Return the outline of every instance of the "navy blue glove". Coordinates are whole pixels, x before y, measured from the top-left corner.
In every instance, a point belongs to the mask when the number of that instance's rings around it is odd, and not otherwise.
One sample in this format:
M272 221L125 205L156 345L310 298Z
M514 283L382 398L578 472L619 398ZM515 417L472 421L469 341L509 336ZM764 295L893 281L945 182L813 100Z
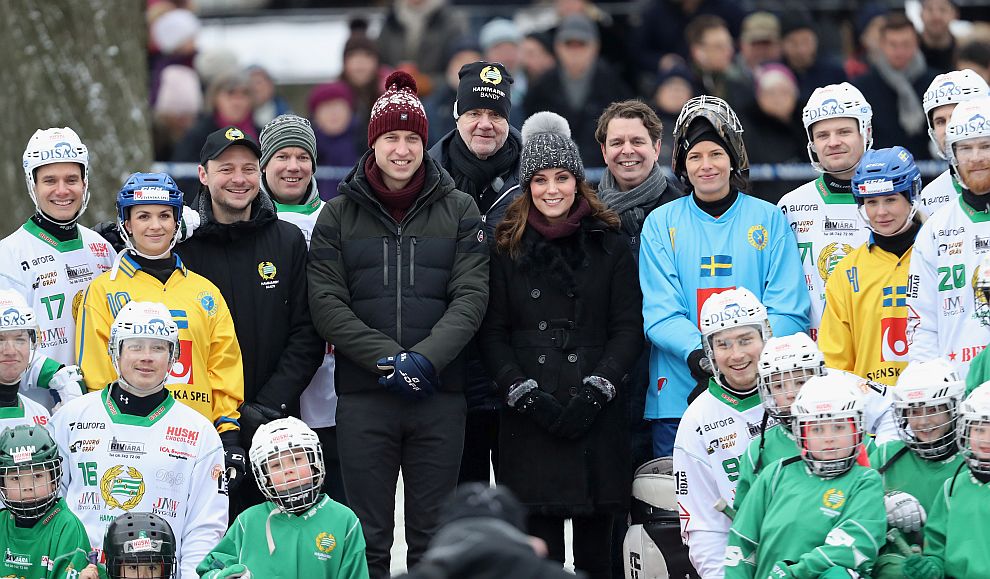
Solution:
M394 392L410 400L422 400L431 396L440 382L431 362L419 353L407 351L377 360L378 369L388 374L379 378L379 383L389 391Z

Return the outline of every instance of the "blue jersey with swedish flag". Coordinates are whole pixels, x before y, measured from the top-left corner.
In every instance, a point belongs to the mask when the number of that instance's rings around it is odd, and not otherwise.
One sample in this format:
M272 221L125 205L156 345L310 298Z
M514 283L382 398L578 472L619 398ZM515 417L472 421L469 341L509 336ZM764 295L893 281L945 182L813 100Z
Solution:
M129 254L121 258L116 277L111 279L112 272L107 272L94 279L84 296L76 336L77 358L89 391L102 389L118 378L108 353L111 324L119 311L128 301L160 302L167 306L179 330L180 350L178 359L169 372L166 385L176 399L193 408L215 425L220 432L237 428L238 408L244 399L244 380L241 353L230 313L222 295L212 282L186 268L177 255L174 270L165 284L143 270Z
M691 195L662 206L651 213L644 224L640 256L640 280L643 293L643 311L646 334L651 343L650 370L651 380L645 414L646 419L679 418L687 407L687 397L696 384L685 363L689 354L702 345L698 322L701 308L707 298L726 289L744 287L753 292L767 308L774 335L782 336L809 329L810 298L804 288L802 268L794 236L783 215L775 206L741 193L727 212L716 219L700 209Z

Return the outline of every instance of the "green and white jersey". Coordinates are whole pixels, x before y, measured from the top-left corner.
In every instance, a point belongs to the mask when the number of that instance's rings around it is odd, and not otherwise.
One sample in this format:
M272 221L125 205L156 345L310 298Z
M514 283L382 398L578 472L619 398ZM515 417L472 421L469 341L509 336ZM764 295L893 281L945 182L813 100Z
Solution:
M990 578L990 550L986 549L990 542L990 526L985 524L990 516L990 486L977 480L965 466L954 476L945 481L929 512L925 528L924 554L936 557L944 564L944 577L965 578Z
M753 439L740 457L740 475L737 483L733 507L738 511L745 497L762 470L782 459L798 456L799 452L796 439L788 428L779 424L768 429L761 435Z
M946 170L922 188L918 201L918 209L929 216L942 207L956 202L960 192L958 184L951 174L951 170Z
M337 579L367 579L369 575L365 553L365 541L360 523L354 512L323 494L318 503L299 516L282 511L270 501L251 507L239 515L220 543L199 563L198 570L205 579L210 579L226 567L239 563L248 567L253 577L276 578Z
M784 195L778 203L794 234L798 245L804 273L803 287L807 289L811 298L810 335L816 341L825 306L825 287L827 279L842 258L867 241L870 233L859 216L854 196L850 193L836 193L829 190L822 176Z
M873 448L869 456L871 465L881 473L885 491L897 490L912 494L928 513L945 481L953 476L963 461L961 455L957 453L947 459L940 461L930 461L922 459L906 448L902 441L893 441ZM895 458L902 449L906 450Z
M917 236L912 254L906 291L906 303L908 307L907 336L909 343L908 360L926 361L939 357L952 361L961 376L966 374L970 363L990 340L990 329L983 325L975 315L974 284L976 269L984 257L990 254L990 214L972 209L960 195L957 201L938 210L923 224ZM899 299L899 292L892 298Z
M7 428L12 428L19 425L27 425L32 426L39 425L50 429L50 414L47 409L40 404L19 393L18 396L18 405L10 407L0 407L0 432Z
M323 428L336 426L335 416L337 403L334 381L335 360L332 345L327 344L324 361L300 397L300 417L311 428ZM303 233L308 246L319 214L325 204L319 197L315 197L312 201L305 205L288 205L275 202L278 218L298 226Z
M68 508L64 499L59 499L44 517L30 528L17 527L13 516L7 509L0 510L0 548L4 557L0 563L0 577L24 579L77 579L78 575L88 564L87 555L90 550L90 540L82 523Z
M714 504L721 497L729 504L733 503L736 485L740 474L740 458L750 441L759 434L764 411L755 387L751 394L741 397L725 390L712 378L707 389L689 405L682 418L676 434L673 455L673 466L676 482L675 492L679 508L682 539L689 549L689 557L698 574L707 579L721 577L722 562L731 521L727 515L714 509Z
M60 242L30 220L0 242L0 263L5 264L0 270L0 289L13 289L24 295L28 303L34 310L40 329L38 354L46 356L58 363L68 365L75 364L77 357L74 344L77 310L87 287L92 280L112 267L117 252L99 234L87 228L77 225L78 236L73 240ZM37 386L39 366L34 366L21 392L51 410L54 403L48 391Z
M804 578L816 578L835 567L853 570L866 577L884 542L887 528L882 485L879 475L872 469L857 465L839 477L824 479L811 473L802 460L784 459L764 469L753 486L733 521L725 555L725 578L764 578L775 576L770 573L775 563L786 560L795 563L789 566L790 576Z
M174 399L171 394L146 417L122 414L110 396L111 387L81 396L63 406L51 419L54 437L63 458L63 486L65 499L71 509L84 523L94 547L101 548L107 527L117 516L130 511L155 513L168 521L177 539L177 553L181 579L196 579L195 567L222 537L228 522L228 501L221 441L213 425L199 413Z

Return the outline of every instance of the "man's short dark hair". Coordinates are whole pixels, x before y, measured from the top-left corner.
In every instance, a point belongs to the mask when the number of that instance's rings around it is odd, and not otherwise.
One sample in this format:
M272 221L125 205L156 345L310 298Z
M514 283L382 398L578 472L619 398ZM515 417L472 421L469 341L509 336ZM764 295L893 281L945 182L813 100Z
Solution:
M881 28L881 35L883 35L890 31L898 31L909 27L912 31L916 31L913 24L903 11L892 11L885 14L884 22Z
M616 118L631 119L640 119L649 134L652 144L660 141L663 129L661 120L650 106L638 99L632 99L612 103L603 111L598 120L595 132L595 137L598 143L604 144L606 139L608 125L610 121Z
M990 68L990 42L978 40L972 40L962 45L959 50L957 56L957 60L972 62L982 66Z
M701 43L706 32L713 29L723 28L728 30L728 26L725 20L719 16L707 14L703 14L696 17L690 21L685 29L685 38L689 46L693 46Z

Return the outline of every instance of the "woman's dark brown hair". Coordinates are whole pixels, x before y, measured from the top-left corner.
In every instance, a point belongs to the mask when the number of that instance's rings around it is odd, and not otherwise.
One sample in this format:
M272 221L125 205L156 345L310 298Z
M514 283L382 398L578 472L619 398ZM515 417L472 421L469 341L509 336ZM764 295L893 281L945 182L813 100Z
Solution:
M525 232L529 213L533 206L529 183L523 185L523 193L508 206L504 219L497 226L495 236L497 250L507 254L514 259L519 256L522 238ZM585 180L578 182L575 197L575 204L582 195L588 202L591 208L591 217L600 221L612 229L618 229L620 222L618 215L600 200L593 189Z

